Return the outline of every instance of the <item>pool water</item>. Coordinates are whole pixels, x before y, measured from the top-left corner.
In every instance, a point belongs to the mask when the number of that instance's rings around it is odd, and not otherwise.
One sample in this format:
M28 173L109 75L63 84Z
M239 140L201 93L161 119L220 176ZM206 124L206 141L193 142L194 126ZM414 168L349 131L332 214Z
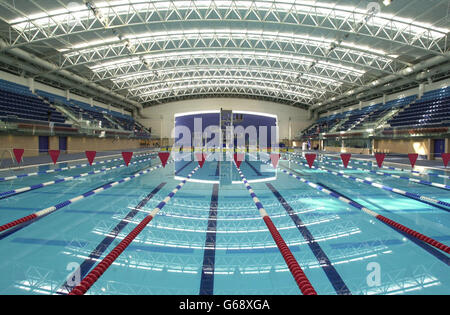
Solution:
M89 290L87 294L180 294L294 295L302 294L232 162L207 161L126 249ZM314 288L320 294L450 294L449 255L381 222L359 210L270 167L263 161L252 161L249 155L240 168ZM0 234L0 294L67 294L78 279L82 278L129 233L198 165L196 161L178 161L66 206L7 235ZM281 160L279 169L286 169L307 180L324 186L384 216L445 244L450 244L450 209L440 208L384 190L296 164L292 161ZM159 164L159 158L57 184L0 199L0 225L10 222ZM410 192L450 202L450 191L348 168L346 173ZM105 167L119 165L120 161L66 171L0 182L0 192L7 191ZM421 175L423 179L449 185L450 179ZM331 170L344 170L340 167L326 164L324 160L315 164ZM21 171L28 172L49 169L48 165ZM418 177L405 172L382 170L386 172ZM289 156L293 160L307 163L302 157ZM369 169L369 167L349 162L356 167ZM149 158L140 156L131 162ZM444 174L444 170L431 172Z

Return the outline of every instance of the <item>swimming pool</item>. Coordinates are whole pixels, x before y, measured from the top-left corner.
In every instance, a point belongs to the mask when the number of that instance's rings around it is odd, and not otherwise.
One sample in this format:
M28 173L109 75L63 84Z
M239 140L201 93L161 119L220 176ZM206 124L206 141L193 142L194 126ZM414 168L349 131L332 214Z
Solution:
M6 195L0 201L0 226L59 203L58 209L28 225L21 225L0 234L0 294L67 294L79 280L83 278L191 173L193 177L173 195L164 207L92 286L87 294L145 294L196 295L200 294L275 295L301 294L300 290L234 164L228 161L207 161L201 169L195 161L178 161L144 172L160 163L157 157L143 154L133 159L129 167L121 167L17 193ZM443 184L444 188L368 172L372 167L351 160L349 169L344 170L332 156L322 156L314 164L324 169L310 169L301 155L287 154L276 172L263 161L250 161L248 154L240 169L303 271L318 294L450 294L449 255L438 249L376 219L353 205L360 205L444 244L450 244L450 209L444 205L450 201L448 174L440 170L422 171L445 176L411 174L405 171L382 169L382 172ZM0 192L7 192L83 173L123 165L120 160L95 165L0 181ZM444 202L439 207L425 199L419 200L368 184L375 183ZM26 169L15 173L29 173L66 166L60 164ZM367 181L361 182L339 176L326 170L344 173ZM125 178L126 180L93 194L88 192ZM298 179L318 185L333 193L334 197ZM85 197L70 203L63 202L84 194ZM10 176L4 171L0 177Z

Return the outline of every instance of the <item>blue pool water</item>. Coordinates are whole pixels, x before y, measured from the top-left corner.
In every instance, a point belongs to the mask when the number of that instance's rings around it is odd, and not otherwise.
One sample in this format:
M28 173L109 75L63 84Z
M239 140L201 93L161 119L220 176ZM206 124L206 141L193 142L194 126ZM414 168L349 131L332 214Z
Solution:
M87 294L246 294L301 294L299 289L252 199L231 162L208 161L171 200L92 287ZM248 156L241 168L264 207L318 294L450 294L449 255L396 230L355 208L323 193L279 171L275 172L262 161L250 161ZM73 271L79 268L81 279L104 257L198 165L196 161L179 161L69 205L8 235L0 236L0 294L65 294ZM315 183L319 183L384 216L445 244L450 244L450 209L440 208L387 191L283 160L279 166ZM0 226L158 164L158 159L22 193L0 200ZM355 170L345 170L348 174L407 191L450 202L450 191ZM8 191L121 163L112 163L1 182L0 192ZM449 185L450 180L431 176L420 176L420 178ZM320 161L319 165L331 170L343 169ZM15 172L31 172L50 168L43 166ZM382 170L390 173L418 177L405 172ZM352 162L354 167L369 168ZM0 177L12 175L5 171ZM305 159L290 157L300 162ZM445 173L433 169L433 173Z

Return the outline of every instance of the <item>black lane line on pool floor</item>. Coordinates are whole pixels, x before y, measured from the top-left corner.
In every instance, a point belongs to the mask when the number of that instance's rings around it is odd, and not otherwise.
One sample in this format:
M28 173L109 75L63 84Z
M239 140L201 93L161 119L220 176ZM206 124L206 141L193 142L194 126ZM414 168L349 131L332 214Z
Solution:
M440 251L434 248L428 244L419 240L416 238L390 225L384 222L382 222L390 228L394 230L402 235L435 257L447 265L450 265L450 257L448 257ZM317 182L317 184L329 190L330 191L342 196L355 203L356 204L361 205L352 199L333 189L322 183Z
M180 169L177 171L176 169L175 175L179 175L179 173L180 173L188 166L193 162L191 161L190 161L186 164Z
M203 264L202 270L200 287L199 294L202 295L213 295L214 289L214 281L215 259L216 236L217 226L217 215L218 203L219 185L214 183L211 199L209 216L205 244Z
M42 216L29 221L24 223L5 231L2 233L0 233L0 240L1 240L14 233L21 230L22 229L39 220L46 217L49 214ZM91 190L92 191L100 188L113 183L115 181L111 181L107 183L97 187Z
M116 226L99 244L91 253L87 259L80 265L80 279L83 279L88 273L92 267L116 238L123 229L127 226L131 219L135 217L144 206L168 183L163 182L158 186L149 194L133 209L129 212L123 220L119 222ZM68 285L66 281L59 290L67 290L67 293L58 293L61 294L66 294L72 290L73 286Z
M272 192L284 208L304 238L307 242L311 250L318 261L321 267L338 295L351 295L351 292L335 268L332 264L330 260L321 247L317 241L316 241L311 233L289 204L274 186L267 182L266 185Z
M257 175L258 176L264 176L261 174L262 173L258 171L250 162L246 160L245 163L250 166Z
M220 161L217 161L217 166L215 175L216 177L220 177Z

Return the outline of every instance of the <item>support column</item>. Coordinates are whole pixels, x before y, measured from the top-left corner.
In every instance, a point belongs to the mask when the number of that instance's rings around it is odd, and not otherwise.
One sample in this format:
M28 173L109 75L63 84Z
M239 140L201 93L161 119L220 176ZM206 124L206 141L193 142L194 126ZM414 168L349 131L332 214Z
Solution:
M419 99L421 99L424 93L425 88L425 84L424 83L420 83L422 84L419 84L418 91L418 95Z
M427 150L428 148L427 156L427 160L434 160L434 155L433 157L434 149L434 140L430 139L427 139Z
M31 92L33 93L35 92L34 79L35 78L28 78L28 86Z

